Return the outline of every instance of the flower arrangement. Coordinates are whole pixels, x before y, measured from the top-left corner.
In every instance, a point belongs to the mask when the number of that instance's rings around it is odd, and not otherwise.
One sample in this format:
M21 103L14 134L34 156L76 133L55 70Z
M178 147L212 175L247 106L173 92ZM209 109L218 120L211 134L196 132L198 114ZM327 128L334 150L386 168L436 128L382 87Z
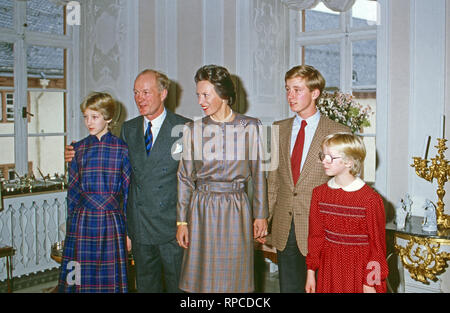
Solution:
M361 128L370 126L369 117L373 113L371 107L368 105L362 105L354 101L352 94L345 94L338 91L331 93L324 91L318 101L317 106L319 111L330 119L349 127L353 133L360 131Z

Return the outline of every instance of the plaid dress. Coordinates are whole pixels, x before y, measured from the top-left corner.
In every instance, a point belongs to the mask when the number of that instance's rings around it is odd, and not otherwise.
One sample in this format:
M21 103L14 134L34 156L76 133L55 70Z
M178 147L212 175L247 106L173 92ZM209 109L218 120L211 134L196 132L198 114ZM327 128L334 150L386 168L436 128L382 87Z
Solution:
M178 172L178 190L177 221L188 222L189 236L189 247L185 251L182 266L179 288L188 292L200 292L233 293L254 291L254 254L253 221L257 218L267 218L268 214L265 174L261 157L260 123L257 119L238 114L232 122L218 123L207 117L195 122L188 123L184 135L183 153ZM253 196L251 200L247 197L246 186L250 180Z
M127 261L126 238L126 220L125 216L131 171L126 144L120 139L108 132L100 140L95 136L91 135L74 144L75 156L69 166L68 209L65 241L58 290L62 292L127 292ZM119 203L123 198L123 210Z

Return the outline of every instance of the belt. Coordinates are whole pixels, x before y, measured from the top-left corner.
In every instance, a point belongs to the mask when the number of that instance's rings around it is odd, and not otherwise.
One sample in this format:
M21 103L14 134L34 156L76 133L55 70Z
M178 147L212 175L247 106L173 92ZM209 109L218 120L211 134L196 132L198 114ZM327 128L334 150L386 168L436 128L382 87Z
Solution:
M218 193L227 192L236 192L243 191L246 185L242 182L203 182L199 181L201 182L197 182L196 187L197 190L205 192L220 192Z
M99 193L82 193L80 201L81 206L84 210L91 211L114 211L118 209L119 205L118 199L116 198L116 194L110 193L101 194Z
M368 245L369 243L368 239L368 235L362 235L364 234L359 235L349 234L341 234L325 230L325 239L331 242L339 244L352 245Z

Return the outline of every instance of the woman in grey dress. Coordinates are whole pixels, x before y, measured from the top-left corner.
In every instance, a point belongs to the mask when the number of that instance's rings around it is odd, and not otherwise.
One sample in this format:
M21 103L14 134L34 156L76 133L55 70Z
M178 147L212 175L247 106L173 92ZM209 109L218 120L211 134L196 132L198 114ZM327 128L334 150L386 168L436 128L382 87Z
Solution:
M236 99L235 90L230 74L224 67L209 65L199 69L195 76L198 100L207 117L186 124L183 137L183 152L178 171L177 239L181 247L185 248L179 288L187 292L254 292L253 262L254 258L254 240L267 235L267 206L266 181L262 160L261 122L257 119L233 112L231 106ZM244 187L250 180L252 189L252 206Z

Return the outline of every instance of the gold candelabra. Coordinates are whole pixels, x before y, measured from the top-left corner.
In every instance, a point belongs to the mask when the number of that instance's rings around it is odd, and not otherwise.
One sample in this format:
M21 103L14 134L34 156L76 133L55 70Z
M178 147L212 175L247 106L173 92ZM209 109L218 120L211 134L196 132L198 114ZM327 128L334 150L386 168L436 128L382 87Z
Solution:
M436 179L438 184L437 195L438 195L438 199L436 211L437 223L439 228L444 229L450 228L450 215L446 215L444 212L444 203L443 199L445 194L444 186L450 175L450 166L449 161L445 159L444 153L447 148L445 144L447 140L438 138L438 145L434 147L438 148L438 153L435 158L431 158L431 165L428 167L428 160L420 157L413 157L414 163L410 166L415 168L415 171L418 176L430 182Z

